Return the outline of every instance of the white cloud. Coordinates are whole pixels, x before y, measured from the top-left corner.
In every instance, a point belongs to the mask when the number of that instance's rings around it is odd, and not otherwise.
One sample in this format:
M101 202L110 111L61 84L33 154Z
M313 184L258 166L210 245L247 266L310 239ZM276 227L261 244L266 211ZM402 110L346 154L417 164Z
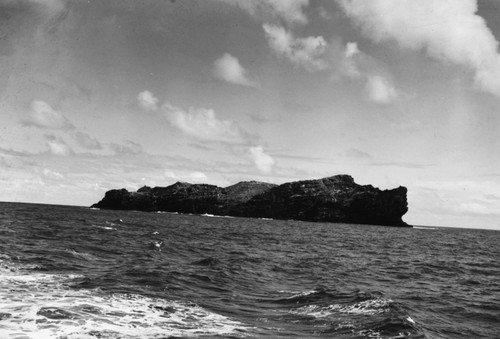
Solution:
M72 149L67 145L65 141L59 138L56 138L52 136L48 136L47 139L47 144L49 148L49 152L54 155L61 156L67 156L73 153Z
M30 116L25 120L21 122L28 126L34 126L43 128L58 129L70 129L74 127L64 116L61 112L55 110L47 103L40 100L36 100L31 103L30 108Z
M396 90L389 80L381 76L368 76L366 84L366 89L369 99L374 102L381 104L388 104L394 101L399 96Z
M303 9L309 5L309 0L218 0L232 5L236 5L246 11L254 17L267 19L268 18L279 18L290 24L306 24L308 21Z
M295 65L303 67L309 71L323 71L328 70L333 73L332 79L346 77L364 81L367 98L378 104L390 104L400 97L400 94L382 63L374 58L360 51L356 42L349 42L344 46L339 39L334 40L329 45L322 36L301 38L295 38L291 32L279 26L264 24L263 28L270 46L277 55L285 58Z
M346 43L345 51L345 55L348 59L349 58L360 53L358 46L356 42L348 42L349 43Z
M284 57L297 66L301 66L310 71L326 70L329 67L328 62L324 61L325 54L327 51L328 45L322 36L301 38L295 38L291 32L282 27L268 24L264 24L263 27L266 37L270 46L277 55Z
M227 53L221 57L214 62L214 66L213 71L216 77L227 82L240 85L253 87L257 87L257 83L251 80L248 76L248 71L242 67L237 58Z
M150 91L146 90L144 91L139 93L137 97L138 102L141 107L147 110L152 110L154 111L158 109L158 103L159 101Z
M401 97L400 93L394 85L390 75L382 63L376 59L368 55L360 50L356 42L347 42L344 47L339 41L331 44L330 53L336 60L332 67L335 76L344 76L361 81L363 82L368 99L378 104L388 104L392 103Z
M275 163L274 159L269 155L265 153L262 147L263 146L258 146L254 147L251 147L250 150L251 157L259 171L264 172L262 173L267 173L271 172L273 167Z
M421 0L417 1L411 0L339 0L347 15L352 18L362 27L364 34L377 42L388 41L396 41L401 47L416 50L423 49L432 58L465 66L474 72L476 86L485 91L500 96L500 55L498 51L498 43L483 18L476 14L477 8L477 0Z
M228 142L241 142L243 139L241 130L238 127L234 122L226 120L219 120L216 116L214 110L202 108L191 108L187 111L167 103L162 106L162 108L166 117L172 126L189 136L200 140Z

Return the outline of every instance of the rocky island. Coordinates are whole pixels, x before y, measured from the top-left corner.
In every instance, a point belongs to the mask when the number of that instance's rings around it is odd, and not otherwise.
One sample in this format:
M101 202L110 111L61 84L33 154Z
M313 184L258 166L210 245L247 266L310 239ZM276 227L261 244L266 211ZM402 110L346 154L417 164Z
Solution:
M389 190L381 190L370 185L357 185L350 175L337 175L320 179L291 182L278 185L254 181L241 182L224 188L207 184L194 184L179 182L167 187L142 187L136 192L130 192L125 189L111 190L107 192L102 200L91 207L95 208L121 210L158 211L200 214L208 214L258 218L289 219L308 221L347 223L410 227L401 219L408 210L407 201L407 188L402 186Z

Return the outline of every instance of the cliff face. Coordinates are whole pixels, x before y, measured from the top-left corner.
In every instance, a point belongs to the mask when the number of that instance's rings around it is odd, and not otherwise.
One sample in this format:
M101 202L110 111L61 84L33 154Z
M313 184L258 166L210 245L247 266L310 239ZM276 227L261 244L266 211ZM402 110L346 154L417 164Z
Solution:
M125 189L108 191L103 199L92 207L107 209L130 209L146 211L163 211L185 213L229 215L233 216L332 222L387 225L392 226L407 226L402 220L402 216L408 211L405 187L382 191L370 185L362 186L355 183L352 177L344 174L321 179L292 182L279 185L257 182L243 182L224 188L203 184L177 183L167 187L143 187L136 192L129 192Z

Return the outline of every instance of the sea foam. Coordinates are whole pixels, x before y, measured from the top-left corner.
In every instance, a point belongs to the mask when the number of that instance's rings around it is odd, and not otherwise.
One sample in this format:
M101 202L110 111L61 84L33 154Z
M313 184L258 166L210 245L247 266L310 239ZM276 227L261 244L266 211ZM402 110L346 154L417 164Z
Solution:
M68 286L73 280L82 277L77 275L48 274L26 271L27 267L20 267L0 258L0 298L2 302L0 329L0 338L46 339L53 338L82 339L89 338L145 338L186 337L205 335L221 335L244 336L246 331L243 324L194 304L147 297L133 294L107 294L99 290L82 290L72 289Z

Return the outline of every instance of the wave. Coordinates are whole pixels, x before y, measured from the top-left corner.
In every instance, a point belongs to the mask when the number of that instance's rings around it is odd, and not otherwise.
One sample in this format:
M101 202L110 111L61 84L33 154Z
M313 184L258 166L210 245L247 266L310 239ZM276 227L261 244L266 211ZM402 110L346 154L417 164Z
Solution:
M117 230L117 228L109 226L95 226L98 228L106 230Z
M381 339L398 338L426 338L419 326L405 310L403 306L386 297L380 292L375 291L371 292L356 291L350 292L342 292L320 288L301 292L279 291L281 293L292 293L289 297L272 300L273 303L282 304L279 308L285 318L296 317L288 321L298 321L310 323L314 323L316 328L321 328L320 332L349 337L377 338Z
M378 292L365 292L361 291L343 292L331 290L321 287L314 288L316 289L300 292L290 292L294 294L287 297L273 300L273 302L285 304L318 304L325 303L327 304L334 301L345 303L352 302L359 302L382 297L382 293Z
M233 216L221 215L217 215L205 213L206 214L204 214L199 215L203 217L220 218L234 218Z
M304 306L291 311L293 313L312 316L316 318L329 317L337 313L354 314L372 315L385 312L388 310L390 305L393 301L390 299L377 298L360 302L358 303L344 305L342 304L334 304L326 306L310 305Z
M156 338L164 337L209 336L231 335L236 337L244 335L247 330L244 324L206 309L193 303L174 301L132 294L107 294L97 289L91 290L73 289L69 288L71 282L83 277L78 275L46 274L35 272L0 258L0 297L2 304L0 338L18 337L29 338Z
M65 252L77 258L82 259L89 261L90 261L98 260L99 259L95 256L89 253L83 252L78 252L74 250L70 249L66 249Z

